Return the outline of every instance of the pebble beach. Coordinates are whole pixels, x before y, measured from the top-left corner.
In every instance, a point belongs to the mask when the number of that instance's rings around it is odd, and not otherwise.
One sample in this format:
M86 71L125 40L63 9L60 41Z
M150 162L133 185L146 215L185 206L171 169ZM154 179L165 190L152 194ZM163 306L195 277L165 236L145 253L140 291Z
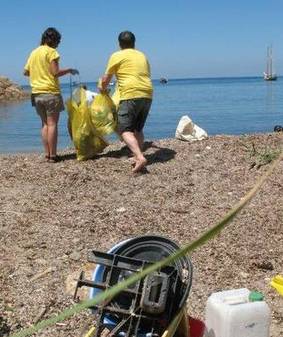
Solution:
M122 143L114 143L94 159L82 162L77 161L74 150L70 148L61 152L61 161L55 164L47 163L40 154L0 155L0 287L1 291L0 308L0 336L7 336L42 319L48 318L73 304L73 295L77 278L82 270L91 273L93 266L87 262L88 252L93 249L105 251L121 240L144 234L159 234L174 240L180 245L190 242L223 217L254 185L257 180L270 166L268 159L276 155L282 146L282 133L241 136L214 136L202 141L191 143L170 139L165 139L146 143L147 173L136 175L132 174L129 153ZM250 203L218 236L193 252L191 259L194 267L193 282L187 306L189 315L203 320L206 301L211 293L222 290L244 287L262 292L272 312L271 337L280 337L283 333L282 298L269 284L272 277L282 273L283 235L283 165L282 160L272 175ZM94 323L94 316L87 310L63 322L41 331L36 336L82 336Z

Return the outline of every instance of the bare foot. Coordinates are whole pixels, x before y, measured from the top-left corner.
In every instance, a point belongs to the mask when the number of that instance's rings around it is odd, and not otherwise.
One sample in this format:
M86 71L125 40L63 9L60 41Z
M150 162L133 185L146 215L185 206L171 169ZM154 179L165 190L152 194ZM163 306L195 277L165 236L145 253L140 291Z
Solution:
M134 157L131 157L127 159L131 164L135 164L136 160Z
M148 161L144 158L142 158L138 160L137 159L135 165L132 171L134 173L136 173L140 171L146 166L147 162Z

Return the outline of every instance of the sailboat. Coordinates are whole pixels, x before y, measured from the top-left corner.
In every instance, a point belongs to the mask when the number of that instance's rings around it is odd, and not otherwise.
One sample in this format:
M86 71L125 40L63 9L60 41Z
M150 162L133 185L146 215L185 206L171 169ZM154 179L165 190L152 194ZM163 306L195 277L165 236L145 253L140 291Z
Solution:
M267 48L267 63L266 72L264 72L264 80L268 81L272 81L277 80L277 76L274 72L273 74L273 63L272 52L272 48L273 47L269 46Z
M168 80L167 78L161 77L160 79L160 83L163 84L167 84Z

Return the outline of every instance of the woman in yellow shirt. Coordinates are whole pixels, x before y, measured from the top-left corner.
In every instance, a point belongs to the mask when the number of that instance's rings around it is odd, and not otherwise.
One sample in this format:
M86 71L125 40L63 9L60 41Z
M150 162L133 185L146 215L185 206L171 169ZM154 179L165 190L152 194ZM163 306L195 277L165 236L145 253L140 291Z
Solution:
M32 90L32 103L41 119L42 123L41 133L45 154L45 158L50 162L58 162L57 149L58 129L59 113L64 110L64 106L60 88L60 84L58 78L67 74L78 74L77 70L72 68L60 69L59 64L60 56L56 49L60 43L61 35L55 28L49 28L44 31L41 40L41 45L32 51L24 68L24 75L29 77Z

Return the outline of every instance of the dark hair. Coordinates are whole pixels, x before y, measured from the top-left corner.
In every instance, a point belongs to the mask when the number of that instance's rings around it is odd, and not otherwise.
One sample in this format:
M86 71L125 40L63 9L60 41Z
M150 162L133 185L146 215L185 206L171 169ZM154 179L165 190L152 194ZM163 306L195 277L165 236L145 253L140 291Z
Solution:
M282 132L283 130L283 126L279 125L276 125L274 128L274 132Z
M48 27L43 33L41 39L41 45L47 44L49 47L56 48L59 44L61 39L61 35L55 28L51 27Z
M124 31L120 33L118 37L119 44L122 49L130 48L134 48L135 46L135 36L132 32L128 31Z

